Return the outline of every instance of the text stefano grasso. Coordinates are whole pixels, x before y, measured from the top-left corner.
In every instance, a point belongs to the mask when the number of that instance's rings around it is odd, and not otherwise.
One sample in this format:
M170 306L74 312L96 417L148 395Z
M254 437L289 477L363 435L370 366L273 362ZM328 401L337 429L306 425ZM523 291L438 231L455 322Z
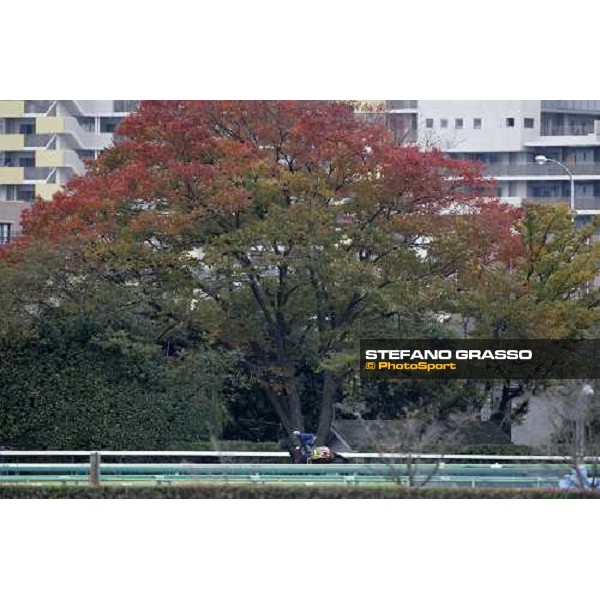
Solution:
M395 360L453 360L451 359L463 360L532 360L533 354L532 350L523 349L519 350L513 349L506 349L486 350L476 349L436 350L405 350L374 349L365 351L365 360L372 360L384 359Z

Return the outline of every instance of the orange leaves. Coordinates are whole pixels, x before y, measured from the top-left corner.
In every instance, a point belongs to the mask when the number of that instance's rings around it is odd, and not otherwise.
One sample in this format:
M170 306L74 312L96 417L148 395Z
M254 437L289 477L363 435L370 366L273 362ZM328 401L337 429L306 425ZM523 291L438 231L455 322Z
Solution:
M55 242L74 235L84 237L105 235L115 230L115 205L113 201L105 199L91 198L82 199L80 196L69 193L58 193L51 202L37 201L29 211L25 211L22 216L22 223L24 234L21 242L25 243L29 239L42 239L48 242Z
M510 238L510 223L514 215L485 205L488 182L481 177L478 165L450 159L436 151L423 152L415 147L399 147L385 128L358 119L348 104L316 101L142 101L139 111L123 121L117 133L127 137L101 154L86 176L74 181L53 202L36 204L23 220L26 238L53 242L65 237L130 236L133 240L142 235L185 236L194 243L217 231L222 233L304 202L314 209L334 213L331 224L339 212L352 216L356 229L368 225L386 227L389 233L405 220L407 229L430 231L433 217L459 213L468 205L482 224L469 233L479 249L485 246L483 237L494 241L496 256L509 251L503 240ZM334 207L351 199L351 203L342 210Z

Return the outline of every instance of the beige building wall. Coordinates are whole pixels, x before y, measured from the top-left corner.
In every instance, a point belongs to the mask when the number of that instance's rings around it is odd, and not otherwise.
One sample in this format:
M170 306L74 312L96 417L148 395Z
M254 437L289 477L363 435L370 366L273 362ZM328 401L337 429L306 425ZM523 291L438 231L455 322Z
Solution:
M23 211L24 210L31 207L31 203L20 201L4 201L0 203L0 223L10 225L10 230L11 238L18 236L21 232L20 218Z

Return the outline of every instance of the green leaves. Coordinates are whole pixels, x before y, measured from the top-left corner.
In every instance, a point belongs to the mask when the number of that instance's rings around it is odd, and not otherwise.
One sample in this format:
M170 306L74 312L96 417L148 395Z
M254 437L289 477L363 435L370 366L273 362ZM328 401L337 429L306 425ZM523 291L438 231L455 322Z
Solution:
M484 337L500 335L504 337L561 338L594 336L598 325L598 312L599 290L591 284L599 271L600 247L591 240L595 227L593 223L582 227L574 223L566 207L537 205L528 205L517 225L524 251L512 260L503 260L488 268L466 274L460 281L461 289L457 296L456 311L472 317L474 326L472 333Z

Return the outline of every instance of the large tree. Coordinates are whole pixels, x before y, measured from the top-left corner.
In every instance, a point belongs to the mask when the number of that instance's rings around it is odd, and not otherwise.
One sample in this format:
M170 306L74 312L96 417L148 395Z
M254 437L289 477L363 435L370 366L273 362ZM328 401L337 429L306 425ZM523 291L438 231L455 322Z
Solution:
M358 121L347 104L323 102L164 102L142 102L139 111L124 121L118 133L126 138L100 156L85 177L75 181L51 203L37 204L26 220L21 246L43 238L47 244L77 238L87 265L125 285L142 285L154 290L154 309L178 323L192 323L223 347L244 350L246 367L268 397L288 434L304 427L307 412L315 412L320 442L327 435L343 378L351 369L360 337L382 335L427 336L438 327L436 318L459 271L494 261L509 252L514 236L514 211L489 199L489 182L481 178L478 165L449 159L439 152L399 146L385 129Z

